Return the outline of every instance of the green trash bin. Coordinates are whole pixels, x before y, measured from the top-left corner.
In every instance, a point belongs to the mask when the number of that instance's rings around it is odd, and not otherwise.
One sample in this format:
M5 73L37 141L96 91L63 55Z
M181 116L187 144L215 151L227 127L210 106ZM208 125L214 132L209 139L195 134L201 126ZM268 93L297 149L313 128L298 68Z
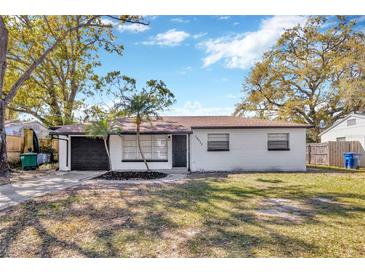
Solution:
M24 170L35 170L37 167L37 153L36 153L28 152L30 153L25 153L20 155L21 163L23 171Z

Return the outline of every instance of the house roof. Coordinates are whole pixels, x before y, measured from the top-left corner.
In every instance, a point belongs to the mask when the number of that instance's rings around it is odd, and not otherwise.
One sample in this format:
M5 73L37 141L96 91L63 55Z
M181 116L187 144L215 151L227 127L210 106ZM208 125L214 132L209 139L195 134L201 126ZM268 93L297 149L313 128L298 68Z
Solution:
M157 133L161 134L180 133L192 133L192 129L237 128L307 128L311 127L310 125L283 121L275 121L271 120L247 118L230 116L163 116L159 119L155 119L150 122L145 122L141 124L140 131L143 134L150 134ZM73 125L66 125L52 131L51 134L59 135L84 134L85 132L85 124L77 124ZM117 124L121 129L122 134L134 134L136 131L136 127L133 118L117 118Z
M12 126L23 126L35 124L38 124L43 127L46 128L43 123L37 120L24 121L18 120L9 120L5 121L5 127Z
M348 118L353 117L361 118L365 119L365 112L360 112L362 113L353 113L349 114L342 119L335 121L332 126L329 127L322 131L319 135L320 136L324 134L334 128L341 123L347 120Z

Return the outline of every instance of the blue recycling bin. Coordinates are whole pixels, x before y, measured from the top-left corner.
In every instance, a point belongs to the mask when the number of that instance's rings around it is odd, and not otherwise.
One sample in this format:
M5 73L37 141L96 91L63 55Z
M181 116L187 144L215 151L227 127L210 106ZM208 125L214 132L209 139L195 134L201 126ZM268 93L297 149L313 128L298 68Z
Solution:
M344 167L347 169L358 169L360 165L360 158L361 154L352 152L347 152L345 153L344 154Z

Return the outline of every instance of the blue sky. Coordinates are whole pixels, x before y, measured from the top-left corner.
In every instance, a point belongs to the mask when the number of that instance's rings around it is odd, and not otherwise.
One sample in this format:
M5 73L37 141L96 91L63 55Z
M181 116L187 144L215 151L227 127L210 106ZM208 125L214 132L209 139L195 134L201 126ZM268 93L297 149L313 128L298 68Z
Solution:
M100 60L103 65L96 71L101 75L113 70L117 70L136 79L139 86L143 85L149 79L163 80L176 96L177 102L163 114L176 115L230 115L234 109L234 105L240 101L243 80L254 63L259 60L263 52L272 46L283 31L283 28L288 28L305 21L305 17L301 16L148 16L144 18L150 23L148 27L135 25L121 26L114 22L116 35L119 42L125 46L124 56L113 55L100 51ZM102 97L93 100L105 103L110 103L110 98Z

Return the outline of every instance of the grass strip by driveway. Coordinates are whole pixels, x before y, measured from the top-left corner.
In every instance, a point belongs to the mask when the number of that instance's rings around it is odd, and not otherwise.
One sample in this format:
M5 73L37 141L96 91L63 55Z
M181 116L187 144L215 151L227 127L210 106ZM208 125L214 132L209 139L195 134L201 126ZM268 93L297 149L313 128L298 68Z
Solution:
M86 186L52 195L48 195L0 212L0 257L7 257L365 257L365 173L314 173L265 173L192 175L183 183L170 184L104 185Z

